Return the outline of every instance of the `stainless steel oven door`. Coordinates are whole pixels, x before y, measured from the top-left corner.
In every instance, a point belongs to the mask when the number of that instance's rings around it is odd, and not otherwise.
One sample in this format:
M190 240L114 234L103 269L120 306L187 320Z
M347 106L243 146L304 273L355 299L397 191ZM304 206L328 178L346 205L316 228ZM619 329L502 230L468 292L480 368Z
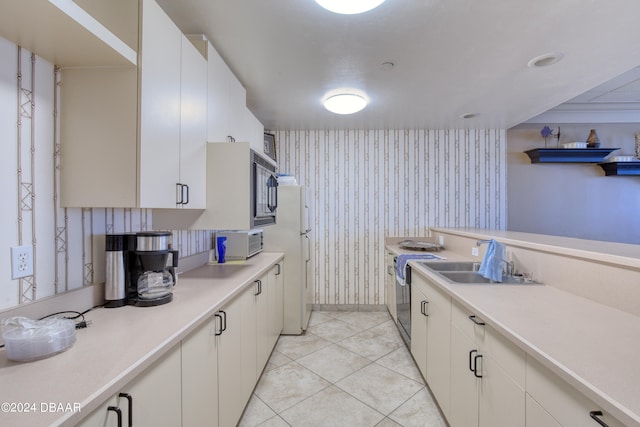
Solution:
M396 278L396 304L397 310L398 328L403 339L408 347L410 348L411 338L411 268L407 265L405 277L405 285L402 285Z

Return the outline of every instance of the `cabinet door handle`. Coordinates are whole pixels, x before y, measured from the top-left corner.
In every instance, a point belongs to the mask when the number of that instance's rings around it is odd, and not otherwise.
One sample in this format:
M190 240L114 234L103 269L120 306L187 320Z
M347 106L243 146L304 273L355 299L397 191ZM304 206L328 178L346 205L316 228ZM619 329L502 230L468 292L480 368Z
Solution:
M604 421L599 418L600 417L604 416L603 415L602 411L591 411L589 414L591 418L597 422L600 425L604 427L610 427Z
M221 332L222 332L226 331L227 327L227 315L225 311L220 310L219 312L223 314L224 322L223 321L223 326L221 330Z
M472 315L468 316L468 318L477 325L482 326L486 325L485 324L485 322L478 319L476 315Z
M222 316L218 313L216 313L214 314L215 318L220 319L220 328L215 331L214 335L217 336L221 335L223 330L222 328L223 326ZM216 327L217 325L217 320L216 322Z
M182 200L183 196L182 191L182 184L180 183L176 183L176 204L178 205L182 204Z
M483 357L483 356L479 354L473 357L474 364L474 368L473 372L475 377L478 378L482 378L483 376L482 374L478 374L478 359L482 359Z
M254 283L256 283L257 287L257 292L253 295L257 296L261 294L262 292L262 281L260 280L255 280Z
M222 335L222 334L226 329L226 312L225 312L221 310L219 312L214 314L215 317L220 319L220 328L218 332L215 332L215 335L218 336ZM223 318L223 314L224 316L224 321Z
M190 195L190 189L188 185L184 184L182 186L182 197L181 204L185 205L189 203ZM184 189L186 189L186 200L184 197Z
M473 366L473 355L478 351L474 349L469 352L469 370L474 373L475 369Z
M127 398L128 402L128 427L132 427L133 425L133 402L132 397L130 394L126 393L119 393L119 397Z
M120 408L115 406L109 406L107 409L107 411L112 411L116 413L117 417L117 425L118 427L122 427L122 412Z
M430 315L426 313L427 309L428 301L424 300L422 300L421 303L421 310L420 308L421 314L422 314L426 317L428 317Z
M281 274L281 266L279 263L277 265L276 263L277 271L275 274L276 276Z

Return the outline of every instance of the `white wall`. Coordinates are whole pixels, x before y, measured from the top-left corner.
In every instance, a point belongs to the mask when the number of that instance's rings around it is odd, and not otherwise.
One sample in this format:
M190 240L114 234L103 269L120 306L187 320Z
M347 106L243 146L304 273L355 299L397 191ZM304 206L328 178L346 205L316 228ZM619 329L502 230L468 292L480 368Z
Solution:
M54 66L36 56L32 74L31 52L21 50L21 64L22 83L18 86L18 46L0 38L0 143L3 151L0 157L0 264L0 310L85 285L104 281L104 234L146 230L151 227L151 211L144 209L67 209L58 207L58 138L54 136L54 101L57 90ZM19 244L30 244L34 246L35 275L24 279L11 280L10 248ZM206 231L174 231L173 243L183 257L207 251L210 246L210 233ZM35 112L31 117L31 100L34 100Z
M540 134L543 124L527 124L518 126L507 131L507 196L508 226L509 230L627 243L640 244L640 176L605 176L600 166L588 164L532 164L524 151L535 148L544 148L544 141ZM554 124L552 128L556 131L559 125L561 133L560 143L586 140L590 130L595 128L601 141L601 147L621 148L612 155L634 155L634 133L640 133L640 124L590 124L584 125ZM555 140L549 140L548 148L556 148Z
M280 172L295 175L299 184L308 186L313 217L312 225L315 304L384 304L384 238L388 236L425 236L430 226L504 229L506 225L506 151L505 130L376 130L352 131L276 131L277 156Z

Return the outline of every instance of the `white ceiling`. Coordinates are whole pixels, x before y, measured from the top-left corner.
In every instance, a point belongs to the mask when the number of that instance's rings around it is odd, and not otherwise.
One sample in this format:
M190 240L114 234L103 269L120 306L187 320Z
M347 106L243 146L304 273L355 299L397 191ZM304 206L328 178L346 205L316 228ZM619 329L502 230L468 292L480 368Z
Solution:
M188 34L205 34L246 88L248 107L268 129L462 128L481 127L510 128L571 99L573 103L640 101L639 69L630 80L603 87L601 91L590 90L640 65L640 0L386 0L378 9L359 15L338 15L324 10L312 0L157 0L182 31ZM341 87L352 87L366 92L371 102L363 111L350 116L339 116L324 110L320 101L326 92ZM550 52L561 52L563 60L549 67L530 68L526 65L531 58ZM379 66L386 61L396 64L392 70L384 70ZM464 113L477 113L473 119L459 118Z

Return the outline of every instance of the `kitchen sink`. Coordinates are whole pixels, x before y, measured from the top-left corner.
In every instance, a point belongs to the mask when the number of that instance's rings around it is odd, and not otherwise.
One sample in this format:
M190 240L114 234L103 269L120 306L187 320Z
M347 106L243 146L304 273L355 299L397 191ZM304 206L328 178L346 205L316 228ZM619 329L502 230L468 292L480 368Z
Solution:
M439 273L444 277L455 283L474 284L542 284L538 282L526 279L521 276L503 276L502 282L496 282L486 278L477 272L469 271L444 271Z
M451 282L459 284L524 284L540 284L542 283L527 279L522 276L509 276L503 275L503 282L496 282L486 278L477 272L480 266L480 262L470 261L462 261L458 262L452 261L422 261L421 264L437 273Z
M459 262L449 261L440 261L424 262L424 261L419 263L433 270L440 272L445 271L452 272L456 272L460 271L465 272L474 272L479 270L480 264L479 262L469 261L465 262L463 261Z

